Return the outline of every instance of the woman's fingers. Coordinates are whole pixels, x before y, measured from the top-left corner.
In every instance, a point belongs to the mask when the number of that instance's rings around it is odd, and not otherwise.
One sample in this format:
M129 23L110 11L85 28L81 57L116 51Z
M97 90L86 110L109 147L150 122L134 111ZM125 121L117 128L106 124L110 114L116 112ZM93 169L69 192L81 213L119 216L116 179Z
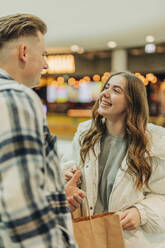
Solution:
M140 224L140 215L138 209L134 207L131 208L126 210L123 213L119 214L120 218L120 222L122 226L123 229L126 230L135 230Z

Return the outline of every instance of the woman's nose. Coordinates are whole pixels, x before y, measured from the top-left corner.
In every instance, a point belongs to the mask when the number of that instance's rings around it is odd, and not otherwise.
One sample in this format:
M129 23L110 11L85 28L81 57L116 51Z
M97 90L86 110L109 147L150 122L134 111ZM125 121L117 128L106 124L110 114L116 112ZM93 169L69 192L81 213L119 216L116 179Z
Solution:
M106 97L109 97L110 95L110 93L107 89L103 91L103 95Z

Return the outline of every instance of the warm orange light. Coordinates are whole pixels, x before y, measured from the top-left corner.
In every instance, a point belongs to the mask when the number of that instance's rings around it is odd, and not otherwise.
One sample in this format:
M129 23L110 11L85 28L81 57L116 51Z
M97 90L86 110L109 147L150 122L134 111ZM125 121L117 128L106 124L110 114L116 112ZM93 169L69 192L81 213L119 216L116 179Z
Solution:
M156 83L157 81L157 77L155 75L154 78L152 81L152 83Z
M156 83L157 82L157 78L154 74L150 73L149 73L145 75L147 76L146 77L148 80L149 81L152 83Z
M47 86L51 85L54 80L54 78L52 77L48 77L47 80Z
M104 72L104 74L103 75L108 78L110 77L110 72Z
M143 82L145 86L147 86L149 82L146 78L145 78L144 82Z
M93 81L98 82L100 81L100 75L96 74L94 75L93 76Z
M64 77L57 77L57 81L60 83L64 83Z
M92 111L88 109L70 109L69 111L68 109L67 115L71 117L91 117L92 115Z
M106 83L108 79L108 77L104 75L101 77L101 81L104 83Z
M47 85L47 81L46 78L41 78L40 83L40 87L46 86Z
M46 86L47 85L47 81L46 78L41 78L40 81L40 85L34 88L37 90L38 90L42 87Z
M142 80L143 84L145 80L145 78L142 74L138 73L135 73L135 74L138 78Z
M74 79L76 78L70 77L68 80L68 84L72 86L73 85L74 85L76 80Z
M79 82L80 81L76 80L74 86L76 88L80 87L79 86Z
M83 80L86 82L90 82L91 80L89 76L85 76L84 78L83 76Z

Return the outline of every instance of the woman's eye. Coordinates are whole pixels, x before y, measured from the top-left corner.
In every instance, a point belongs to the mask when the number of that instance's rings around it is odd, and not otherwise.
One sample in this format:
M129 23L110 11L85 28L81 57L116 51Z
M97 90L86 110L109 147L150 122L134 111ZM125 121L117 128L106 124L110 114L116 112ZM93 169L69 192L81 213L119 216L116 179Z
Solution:
M105 85L104 90L105 90L109 89L109 85L107 85L109 84Z
M119 89L115 89L113 90L117 93L120 93L120 90Z

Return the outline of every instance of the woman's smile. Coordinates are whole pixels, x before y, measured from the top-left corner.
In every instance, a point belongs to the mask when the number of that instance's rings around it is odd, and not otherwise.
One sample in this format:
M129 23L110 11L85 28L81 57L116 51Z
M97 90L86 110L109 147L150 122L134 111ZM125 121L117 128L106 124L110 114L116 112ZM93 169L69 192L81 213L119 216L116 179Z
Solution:
M108 105L108 107L112 106L112 103L110 101L103 97L100 102L100 105L103 107L107 107Z

